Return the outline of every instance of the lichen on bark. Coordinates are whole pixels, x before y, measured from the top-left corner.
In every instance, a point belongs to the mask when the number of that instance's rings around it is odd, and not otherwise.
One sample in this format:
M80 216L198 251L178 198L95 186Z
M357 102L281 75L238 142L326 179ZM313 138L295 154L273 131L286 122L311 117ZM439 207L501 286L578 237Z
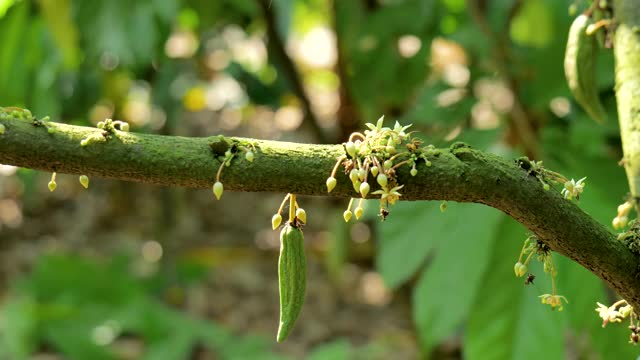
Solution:
M503 211L525 225L554 250L574 260L598 275L631 303L640 308L640 282L637 276L640 265L636 257L604 227L571 202L563 198L558 191L545 191L541 183L513 161L476 150L467 145L459 144L447 149L439 149L440 155L431 160L433 166L422 168L417 176L411 176L408 167L398 168L398 181L406 186L402 190L402 200L446 200L483 203ZM222 160L210 144L221 141L219 137L192 138L120 132L108 142L80 146L80 139L99 133L100 129L47 122L46 127L35 127L28 121L10 118L0 121L7 129L0 139L0 163L46 171L108 178L162 185L210 189ZM256 145L255 158L252 163L238 156L222 174L225 191L276 192L318 196L359 197L352 187L347 175L340 171L336 173L337 186L327 194L326 181L338 157L344 154L343 145L319 145L225 137L225 142ZM55 128L52 135L46 128ZM372 192L378 187L373 184Z

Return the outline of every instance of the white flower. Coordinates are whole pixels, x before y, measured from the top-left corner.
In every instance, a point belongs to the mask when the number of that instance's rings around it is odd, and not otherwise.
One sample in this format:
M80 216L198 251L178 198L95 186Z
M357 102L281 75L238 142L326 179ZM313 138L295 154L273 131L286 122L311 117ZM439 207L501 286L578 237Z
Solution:
M576 182L574 179L565 182L564 187L561 192L565 199L570 200L574 197L578 200L580 195L583 192L585 184L584 181L587 178L585 177L584 177Z
M557 308L558 311L562 311L563 309L562 301L564 300L564 302L568 303L567 299L564 296L560 295L543 294L538 297L541 299L542 304L546 304L551 306L554 311Z
M370 137L374 137L377 133L382 132L383 132L384 128L382 127L384 119L384 115L377 120L376 126L371 123L366 123L365 126L366 126L371 130L365 130L364 132L366 136Z
M398 121L396 121L393 130L401 139L404 139L407 135L405 132L408 128L412 126L412 124L405 126L400 125Z
M392 188L390 190L386 188L374 192L371 194L377 195L377 194L381 195L381 201L386 201L390 204L394 204L399 198L401 195L398 190L400 190L405 185L401 185Z
M602 327L605 327L607 323L612 322L621 322L623 317L621 313L617 310L615 305L608 307L598 302L598 308L595 309L603 320Z

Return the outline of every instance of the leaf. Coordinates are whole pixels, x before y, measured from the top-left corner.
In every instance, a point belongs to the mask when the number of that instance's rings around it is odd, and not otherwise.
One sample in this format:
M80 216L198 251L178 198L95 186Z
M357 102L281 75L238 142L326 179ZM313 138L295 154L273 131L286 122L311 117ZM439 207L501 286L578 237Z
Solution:
M17 359L26 359L34 350L46 343L69 359L115 359L110 347L97 344L92 335L95 328L108 323L117 324L118 334L124 333L143 338L146 350L144 357L150 359L186 359L196 344L200 344L218 355L220 359L281 359L269 351L272 342L263 337L247 336L235 336L225 329L212 322L192 318L188 315L173 309L151 297L143 282L133 277L129 272L130 264L127 258L117 257L106 264L75 256L58 256L41 257L31 273L15 286L8 300L3 304L0 328L1 355L8 354Z
M606 290L606 286L592 273L578 264L566 258L558 256L559 273L558 277L561 290L567 297L571 303L565 308L576 344L574 351L583 358L599 353L601 358L622 359L629 359L637 357L637 348L628 344L629 333L627 321L620 324L609 324L606 328L602 328L601 321L595 310L597 301L610 305L610 296Z
M600 222L611 228L611 221L616 214L616 208L622 202L628 190L628 186L623 167L617 165L617 158L611 154L611 150L604 144L611 132L605 131L599 126L592 122L582 121L578 123L572 123L568 130L549 127L545 130L545 149L550 155L545 161L545 166L570 178L578 179L586 176L586 186L584 192L577 203L579 207Z
M82 317L78 317L75 322L66 321L58 323L48 323L43 329L44 336L55 349L70 359L113 360L117 358L103 347L96 344L92 341L91 334L91 329ZM79 324L80 320L83 323Z
M308 357L309 360L319 360L330 359L339 360L343 359L345 360L352 359L353 357L352 351L350 343L345 339L341 339L332 342L315 347Z
M515 278L513 268L521 249L525 236L525 229L511 218L503 217L497 235L499 240L492 248L490 267L484 275L471 311L463 345L465 358L486 360L497 359L538 359L542 358L559 359L564 357L564 339L563 334L565 313L551 311L550 307L542 305L538 299L540 285L547 281L539 269L529 269L539 275L534 286L524 286L522 278Z
M380 226L380 246L376 260L377 268L383 278L386 285L392 288L396 288L406 282L424 263L426 258L437 245L441 239L431 234L444 232L443 214L440 213L439 206L434 202L418 202L412 203L398 202L391 210L391 214L386 222ZM422 237L416 236L416 226L424 226L429 229ZM433 226L442 226L434 231Z
M3 105L19 105L24 104L26 91L28 84L28 68L27 64L23 59L26 52L31 51L30 47L25 48L25 44L33 45L28 43L29 25L30 27L29 14L31 10L31 6L29 2L20 2L11 8L5 17L0 18L0 37L2 40L2 52L0 52L0 97L3 101Z
M28 297L23 297L10 300L4 303L2 310L2 315L0 325L0 347L5 351L8 358L23 359L27 359L37 349L37 342L38 320L37 316L36 305L33 300Z
M6 13L9 8L14 5L16 1L14 0L0 0L0 18L2 18Z
M503 216L497 210L478 204L450 204L446 212L439 219L434 217L416 223L428 230L424 236L441 239L432 264L424 269L413 293L413 316L416 323L420 340L423 346L427 351L433 346L453 334L468 314L476 296L483 275L489 263L490 250L496 238L497 225Z
M415 103L403 117L403 123L425 124L437 129L439 131L434 135L443 137L466 120L473 106L477 100L472 96L463 94L460 100L452 104L445 106L440 104L440 95L448 91L455 91L457 90L442 82L438 83L425 85L417 91L417 97ZM429 134L431 137L435 134ZM459 89L457 91L464 91Z
M106 55L110 56L121 66L127 67L146 66L155 56L163 51L164 41L169 31L175 12L172 17L168 17L168 10L176 8L175 0L170 0L167 4L158 1L97 0L89 2L78 0L74 0L74 17L80 34L81 46L85 50L88 62L97 62Z
M78 37L77 28L71 18L72 9L71 8L71 0L39 0L40 7L45 21L51 33L53 39L63 54L64 63L67 68L73 68L78 65L79 58Z
M545 0L531 0L524 2L517 14L512 20L510 26L511 37L516 44L540 48L544 48L552 41L554 34L554 24L551 9L548 8Z
M192 353L195 340L193 334L187 329L180 329L183 331L176 331L163 341L155 342L149 345L147 350L143 359L154 360L162 360L185 359L189 358L190 354Z
M355 1L336 2L336 26L342 52L347 61L346 68L350 69L347 85L364 118L373 118L389 109L401 109L405 107L407 100L413 96L417 87L425 82L429 68L425 64L429 57L431 39L435 36L439 10L439 2L431 0L427 1L410 0L402 2L395 2L384 5L369 13ZM398 50L398 39L404 35L413 35L421 39L421 46L416 54L408 58L402 57Z

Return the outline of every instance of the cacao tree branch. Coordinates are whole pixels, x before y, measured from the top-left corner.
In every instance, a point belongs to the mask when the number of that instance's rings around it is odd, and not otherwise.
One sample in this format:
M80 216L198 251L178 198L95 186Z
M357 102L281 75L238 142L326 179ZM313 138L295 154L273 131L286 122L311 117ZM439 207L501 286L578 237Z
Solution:
M0 163L46 171L93 176L162 185L210 189L226 150L238 151L229 167L224 167L220 179L226 190L256 192L290 192L303 195L346 197L357 197L347 176L340 171L336 176L339 185L327 195L325 182L338 157L345 153L342 145L313 145L215 136L199 138L142 134L115 131L109 140L92 142L84 147L79 143L90 135L100 139L102 130L56 123L30 121L12 118L0 121L6 130L0 137ZM640 309L639 260L611 233L572 202L566 200L555 190L545 191L539 181L510 160L472 149L462 144L453 144L431 160L432 166L418 165L418 176L412 177L404 166L398 169L398 181L404 185L402 200L446 200L482 203L500 210L522 223L554 250L574 260L600 277L633 305ZM243 148L255 146L255 158L251 163L243 157ZM523 239L505 239L505 241L519 241ZM464 219L460 219L460 226L464 226Z
M629 184L631 196L635 199L636 210L640 201L640 63L640 0L619 0L614 2L615 17L618 24L614 38L614 47L616 83L616 96L623 151L623 161Z

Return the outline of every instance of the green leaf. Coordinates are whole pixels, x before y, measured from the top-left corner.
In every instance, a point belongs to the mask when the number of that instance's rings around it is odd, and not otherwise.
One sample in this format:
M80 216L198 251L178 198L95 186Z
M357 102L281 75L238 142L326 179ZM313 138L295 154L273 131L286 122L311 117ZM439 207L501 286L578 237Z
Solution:
M544 132L545 148L550 155L545 160L545 166L570 178L578 179L586 176L586 186L584 192L577 203L579 207L600 222L611 229L611 221L616 215L617 206L622 203L625 195L629 191L623 167L618 166L616 156L611 154L611 149L604 145L611 133L592 121L582 121L578 123L572 123L569 129L548 127Z
M478 291L482 277L489 264L489 254L496 237L497 226L502 217L497 210L478 204L454 204L449 205L447 211L438 218L423 219L415 223L426 229L424 238L436 238L441 239L432 263L424 269L413 293L413 316L416 323L420 340L426 351L454 333L468 314ZM423 241L427 239L417 239L416 242Z
M465 95L458 101L450 105L444 106L440 104L439 96L447 91L455 91L455 89L443 82L439 82L435 84L430 83L425 85L417 91L417 95L415 103L403 117L403 123L425 124L438 130L429 136L444 137L467 119L473 106L478 101L473 96Z
M554 24L551 10L547 5L545 0L531 0L524 2L517 14L512 20L510 29L511 37L516 44L541 48L546 47L552 40L554 36Z
M431 38L435 37L440 4L436 1L410 0L401 2L394 2L379 7L376 11L368 12L356 1L344 1L336 2L336 25L340 43L349 71L348 87L364 118L369 120L390 109L404 109L408 98L412 98L418 86L424 83L429 70L425 63L429 58ZM421 47L416 54L408 58L402 57L398 50L398 41L402 35L413 35L421 39Z
M5 15L7 10L12 6L15 4L15 0L0 0L0 18L1 18Z
M424 263L426 258L442 239L434 234L446 232L444 218L439 209L439 205L434 202L418 202L412 203L400 202L393 206L387 221L379 227L381 235L376 261L378 270L383 278L386 285L392 288L396 288L406 282ZM429 230L420 237L415 234L418 226L429 226ZM432 226L438 227L433 230Z
M10 9L5 17L0 18L0 37L2 40L2 52L0 52L0 97L4 105L21 105L25 103L25 96L28 83L28 67L24 59L26 52L33 51L29 47L25 48L25 44L31 45L28 40L30 22L29 18L29 14L31 7L30 3L25 1L17 4Z
M77 29L71 18L72 13L71 4L71 0L39 0L39 2L43 17L51 34L53 39L63 54L64 63L68 68L72 68L78 65L79 57L79 52L78 43L79 39Z
M149 345L147 350L143 359L154 360L162 360L185 359L189 358L190 354L192 353L195 342L193 334L187 329L181 329L181 331L176 331L163 341L155 342Z
M597 301L611 306L610 296L601 280L592 273L578 264L566 258L558 256L559 261L557 261L559 270L558 281L561 292L569 299L570 304L564 308L568 316L573 336L582 341L576 342L574 352L583 359L599 352L601 359L631 359L637 357L637 348L628 344L629 331L627 322L610 324L602 328L602 322L595 310Z
M346 339L342 339L325 344L317 347L309 354L308 359L311 360L323 360L327 359L338 360L345 359L343 360L353 359L353 356L350 343Z
M545 288L549 278L545 279L539 266L529 270L538 275L534 286L525 286L522 279L514 277L513 266L517 260L525 235L525 229L511 218L503 217L497 236L499 240L492 249L490 267L484 275L471 312L463 345L466 359L478 359L486 360L497 359L559 359L564 357L564 325L566 313L553 311L547 306L540 303L538 296L543 292L538 288Z
M82 47L85 51L89 62L97 62L106 55L111 56L119 65L127 67L147 66L155 56L161 53L172 22L177 13L176 11L170 18L168 12L172 9L178 8L174 0L162 2L154 1L100 0L90 1L74 0L74 17L79 31Z
M91 332L92 328L86 318L78 317L73 322L69 321L53 322L47 323L43 329L44 336L51 345L58 351L70 359L84 359L107 360L117 359L116 357L105 348L96 344L92 341Z
M36 305L34 301L28 297L24 297L9 300L3 304L0 326L0 347L6 352L7 358L22 359L28 359L37 347L37 341L38 321Z

